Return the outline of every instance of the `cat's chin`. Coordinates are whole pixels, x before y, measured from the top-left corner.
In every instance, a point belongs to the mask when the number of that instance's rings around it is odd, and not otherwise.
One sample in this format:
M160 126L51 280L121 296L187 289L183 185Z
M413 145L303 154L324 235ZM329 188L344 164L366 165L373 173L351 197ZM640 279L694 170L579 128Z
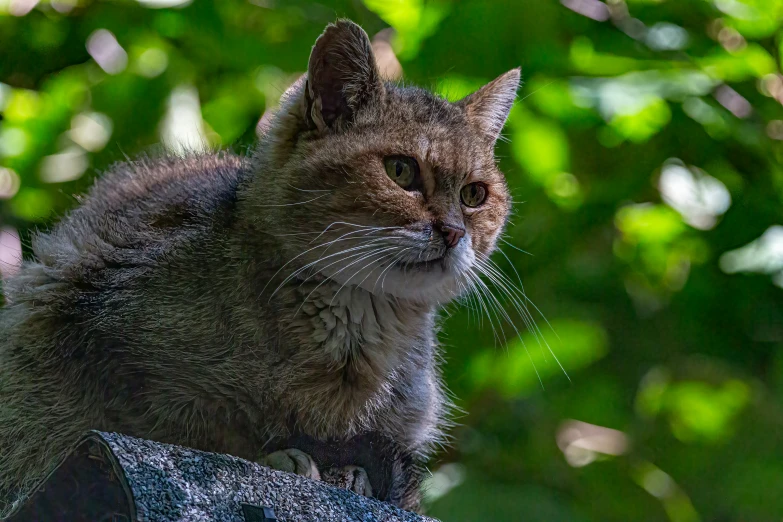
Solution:
M326 274L342 285L359 287L375 295L385 295L414 302L439 306L445 305L463 293L469 280L467 274L471 269L475 260L475 254L469 246L465 245L454 249L442 257L425 262L399 263L368 269L350 277L342 277L340 273Z

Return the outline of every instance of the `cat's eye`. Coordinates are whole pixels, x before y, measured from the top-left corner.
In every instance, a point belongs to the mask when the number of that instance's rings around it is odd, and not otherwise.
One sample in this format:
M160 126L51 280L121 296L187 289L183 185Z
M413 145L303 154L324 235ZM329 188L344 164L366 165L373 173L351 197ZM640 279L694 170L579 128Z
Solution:
M402 188L408 190L412 190L418 185L419 175L419 166L417 162L414 158L406 156L389 156L384 159L384 164L387 175L398 185Z
M461 201L466 207L474 208L483 204L487 196L487 188L483 183L475 182L466 185L461 189L460 196Z

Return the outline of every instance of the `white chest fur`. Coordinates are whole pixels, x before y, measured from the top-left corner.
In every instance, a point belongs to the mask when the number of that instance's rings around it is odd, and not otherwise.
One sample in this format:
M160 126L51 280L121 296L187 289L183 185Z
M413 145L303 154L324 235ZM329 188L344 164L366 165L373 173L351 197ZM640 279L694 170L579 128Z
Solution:
M398 431L396 437L417 448L440 435L438 424L445 401L434 367L434 311L424 305L416 305L385 294L377 295L361 288L344 286L329 280L301 286L298 292L302 304L296 315L295 331L305 342L310 341L332 364L324 370L317 364L309 367L308 382L319 381L322 385L318 393L311 395L307 405L315 421L307 428L327 436L339 436L367 429L393 429ZM395 426L378 427L376 415L382 410L392 417L383 417ZM331 422L324 421L325 411L340 411L341 415L329 417ZM351 378L329 379L342 371L351 373ZM313 355L311 361L320 361L318 355ZM393 416L404 410L402 418ZM334 419L341 420L342 424L333 424Z
M305 316L309 322L311 339L322 346L337 361L344 360L347 355L357 354L360 350L373 351L393 345L407 337L413 325L411 311L400 305L393 297L385 295L376 295L357 287L342 286L327 280L320 285L302 289L304 303L301 306L301 314Z

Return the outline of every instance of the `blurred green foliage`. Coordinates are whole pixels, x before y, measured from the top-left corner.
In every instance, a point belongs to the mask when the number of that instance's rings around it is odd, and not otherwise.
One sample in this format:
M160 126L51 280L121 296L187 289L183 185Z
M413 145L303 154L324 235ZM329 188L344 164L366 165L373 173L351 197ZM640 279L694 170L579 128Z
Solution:
M430 513L445 520L600 521L778 521L783 517L783 227L783 80L780 61L783 38L783 0L501 0L491 1L363 0L143 0L51 0L0 0L0 251L1 270L13 272L16 232L27 249L31 230L49 225L72 206L94 177L114 162L184 136L244 152L253 142L258 119L306 64L310 46L325 24L342 15L361 23L371 36L392 26L392 43L407 81L427 86L453 99L520 64L526 81L497 151L515 198L514 215L496 262L513 281L520 274L527 295L549 319L530 306L541 333L535 336L515 313L513 327L494 316L495 333L475 303L453 308L444 325L445 375L462 411L451 444L432 463L427 497Z

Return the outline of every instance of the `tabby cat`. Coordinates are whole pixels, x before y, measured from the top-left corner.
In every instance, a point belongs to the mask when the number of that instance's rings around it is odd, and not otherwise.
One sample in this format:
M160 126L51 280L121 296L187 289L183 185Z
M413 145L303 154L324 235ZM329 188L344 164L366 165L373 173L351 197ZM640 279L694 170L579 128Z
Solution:
M492 152L516 95L520 71L514 68L455 104L419 88L398 86L381 78L366 32L348 20L329 25L314 44L306 74L287 91L253 154L243 158L226 152L130 161L116 166L100 178L79 206L50 231L33 238L34 257L5 286L7 304L0 312L0 490L7 500L42 477L87 429L101 429L263 461L266 465L338 483L369 496L374 485L359 462L340 462L337 468L315 458L319 442L339 445L377 435L391 445L375 445L378 460L395 459L393 486L378 495L407 509L418 510L419 469L442 439L450 407L439 372L436 320L438 309L476 285L475 266L492 253L509 214L509 192Z

